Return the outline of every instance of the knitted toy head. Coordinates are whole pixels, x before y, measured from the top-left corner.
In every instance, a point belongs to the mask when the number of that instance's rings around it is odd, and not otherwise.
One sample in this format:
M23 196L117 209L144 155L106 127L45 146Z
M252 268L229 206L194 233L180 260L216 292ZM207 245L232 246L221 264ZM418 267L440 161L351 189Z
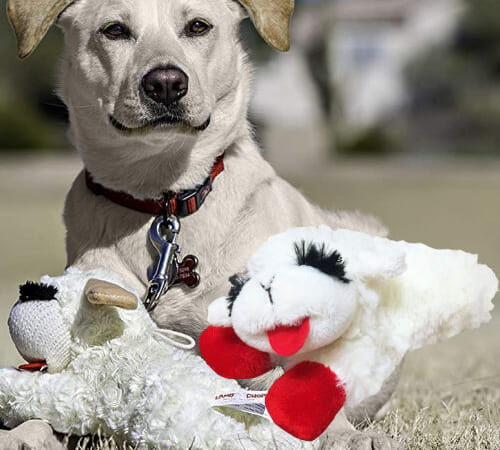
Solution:
M74 296L57 295L59 290L55 285L43 281L50 281L48 277L40 283L29 282L20 287L20 298L11 311L8 323L11 336L19 352L30 364L23 366L25 368L37 368L45 365L48 371L53 373L63 370L75 356L86 348L104 343L123 334L127 324L131 321L131 314L124 311L136 309L138 303L135 295L115 284L93 279L88 280L83 295L77 296L78 292L74 290ZM102 305L114 306L117 308L101 308Z
M286 372L270 389L266 398L266 406L273 420L286 431L302 439L312 440L323 432L344 404L353 406L377 392L408 351L450 336L488 320L498 282L490 268L478 264L475 256L458 251L432 249L424 245L393 241L347 230L334 231L325 226L317 228L297 228L272 237L258 249L249 262L246 276L235 275L231 279L232 286L228 296L215 301L209 306L208 319L211 326L200 337L200 350L209 365L220 375L230 378L251 378L262 374L276 365L282 365Z

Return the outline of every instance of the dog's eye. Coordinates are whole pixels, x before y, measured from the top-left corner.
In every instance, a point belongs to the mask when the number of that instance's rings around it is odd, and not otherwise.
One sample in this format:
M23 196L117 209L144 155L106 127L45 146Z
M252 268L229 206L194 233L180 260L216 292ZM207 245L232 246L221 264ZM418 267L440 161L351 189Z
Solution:
M124 25L120 23L116 22L112 22L105 25L101 28L101 32L109 39L126 39L130 37L130 30Z
M197 18L192 20L186 25L185 29L185 33L189 36L200 36L205 34L209 32L213 27L213 26L205 20L200 18Z

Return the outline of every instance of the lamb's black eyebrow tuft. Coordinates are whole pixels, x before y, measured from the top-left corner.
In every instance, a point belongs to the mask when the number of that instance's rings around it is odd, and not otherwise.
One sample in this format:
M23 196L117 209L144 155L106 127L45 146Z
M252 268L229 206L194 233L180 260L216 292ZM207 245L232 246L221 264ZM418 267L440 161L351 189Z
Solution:
M229 316L233 315L232 314L233 305L237 297L240 293L243 287L249 279L241 274L235 274L228 279L232 286L230 290L226 299L228 303Z
M327 252L324 243L319 246L314 243L305 244L307 243L303 240L298 243L294 243L298 266L299 265L307 265L315 268L326 274L336 278L344 283L349 283L350 281L346 276L344 262L340 254L336 251Z
M22 302L37 300L54 300L55 296L58 292L57 288L53 286L42 283L28 281L24 285L19 286L19 300Z

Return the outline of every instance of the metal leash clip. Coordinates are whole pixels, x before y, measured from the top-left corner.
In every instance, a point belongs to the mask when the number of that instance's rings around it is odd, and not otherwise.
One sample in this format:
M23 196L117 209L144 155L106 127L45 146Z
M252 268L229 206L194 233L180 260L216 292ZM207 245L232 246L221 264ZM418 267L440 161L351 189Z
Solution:
M165 219L162 215L155 219L152 224L149 233L149 239L158 256L154 265L148 269L148 274L149 286L145 297L143 301L144 305L148 311L152 311L157 305L160 299L168 290L172 285L183 284L191 288L196 287L199 283L200 279L199 275L195 270L198 264L198 259L193 255L188 255L179 263L177 256L180 252L180 246L175 242L180 231L180 223L178 219L175 215L169 215Z
M178 267L177 255L180 251L180 246L175 242L180 229L180 223L178 219L175 215L170 215L165 218L162 216L157 217L152 224L149 233L149 239L158 256L156 263L153 267L148 270L148 276L149 284L147 292L143 302L148 311L152 311L157 305L161 296L165 294L170 286L174 283L177 277Z

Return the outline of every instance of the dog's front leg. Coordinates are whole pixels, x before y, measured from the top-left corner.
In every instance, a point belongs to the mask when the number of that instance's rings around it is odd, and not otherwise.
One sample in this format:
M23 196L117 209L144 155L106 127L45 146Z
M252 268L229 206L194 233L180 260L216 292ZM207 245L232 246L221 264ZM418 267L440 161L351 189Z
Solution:
M357 431L351 424L347 418L343 408L335 418L328 428L319 439L321 448L336 450L401 450L404 448L403 444L393 439L386 435L370 432Z
M284 373L283 367L277 366L271 370L255 378L249 379L238 380L238 383L243 387L251 390L260 391L267 391L277 379L281 377Z
M112 277L117 279L129 288L134 290L138 293L145 292L146 286L138 277L134 275L133 270L125 264L123 260L118 254L114 247L102 248L88 250L83 253L73 260L70 260L70 269L75 269L82 272L102 272L107 274Z
M67 448L66 446L56 433L54 433L50 425L42 420L30 420L9 431L5 430L0 430L0 450L24 450L28 449L47 450L63 450Z
M362 426L371 421L383 418L388 411L391 402L392 396L398 385L404 361L404 359L390 376L385 381L378 393L368 398L355 407L346 409L346 414L350 421L358 427Z
M320 438L323 444L323 448L330 448L338 450L392 450L405 448L403 444L383 434L368 432L356 429L353 424L359 428L371 421L379 418L378 416L390 402L399 381L401 369L403 363L401 363L392 374L384 383L380 391L354 408L343 408L337 415L335 419L326 431Z

